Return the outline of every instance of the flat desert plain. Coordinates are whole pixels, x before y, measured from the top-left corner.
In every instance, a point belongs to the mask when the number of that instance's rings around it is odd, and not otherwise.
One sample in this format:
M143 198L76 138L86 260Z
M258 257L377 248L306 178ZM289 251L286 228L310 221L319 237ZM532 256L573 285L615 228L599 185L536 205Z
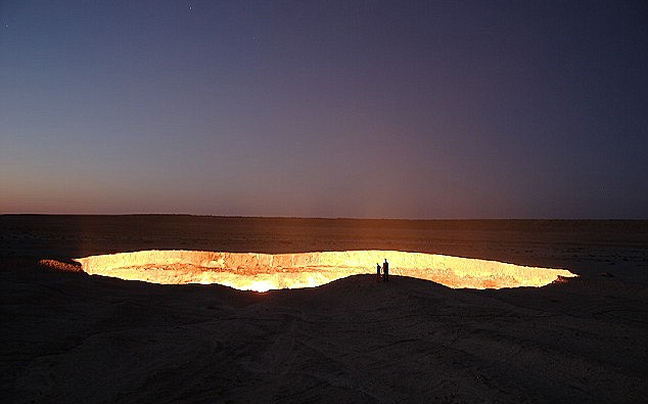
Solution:
M645 403L648 399L648 221L520 221L516 220L444 221L235 218L183 216L64 216L4 215L0 217L1 358L0 393L2 403L421 403ZM258 292L242 291L219 285L164 285L70 272L60 272L37 264L42 258L67 262L85 256L157 249L173 249L230 252L286 253L357 250L391 250L439 254L499 261L527 266L567 269L580 276L538 288L478 289L451 289L429 281L393 275L389 283L376 283L375 262L367 263L367 274L350 276L316 288Z

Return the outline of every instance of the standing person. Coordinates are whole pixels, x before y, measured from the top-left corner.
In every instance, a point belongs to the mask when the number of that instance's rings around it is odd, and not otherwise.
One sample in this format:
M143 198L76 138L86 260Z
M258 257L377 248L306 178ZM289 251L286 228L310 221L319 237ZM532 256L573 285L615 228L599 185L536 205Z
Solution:
M385 260L382 267L383 273L383 282L388 282L389 270L389 264L386 258Z
M381 280L381 268L380 264L377 263L377 268L376 266L377 274L377 282L380 282Z

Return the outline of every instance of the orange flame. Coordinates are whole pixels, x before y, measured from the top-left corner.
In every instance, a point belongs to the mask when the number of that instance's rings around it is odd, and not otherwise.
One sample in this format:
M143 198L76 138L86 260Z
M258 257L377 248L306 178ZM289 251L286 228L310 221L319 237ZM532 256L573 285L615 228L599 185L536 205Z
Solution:
M90 257L76 259L87 273L163 284L216 283L242 290L250 290L262 292L274 289L303 288L319 286L340 278L358 274L376 273L376 264L386 259L390 262L390 274L408 276L432 281L454 288L494 289L524 286L544 286L562 277L577 276L566 270L521 266L499 262L429 254L374 250L302 253L298 254L270 254L167 250L152 250Z

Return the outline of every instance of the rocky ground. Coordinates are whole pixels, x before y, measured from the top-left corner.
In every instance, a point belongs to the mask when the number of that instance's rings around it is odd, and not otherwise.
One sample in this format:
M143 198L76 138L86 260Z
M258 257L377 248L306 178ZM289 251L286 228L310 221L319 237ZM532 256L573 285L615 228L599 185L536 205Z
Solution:
M557 403L643 403L647 394L648 288L648 226L646 222L482 221L436 222L205 218L178 216L92 217L0 216L1 359L0 396L7 403L93 402L98 403L338 402ZM563 267L581 277L544 287L494 290L449 289L431 282L394 276L388 284L376 283L374 275L358 275L312 289L265 292L243 292L217 285L160 285L44 269L36 263L43 258L63 260L95 254L157 248L180 248L220 251L295 252L352 249L399 249L497 260L525 265Z

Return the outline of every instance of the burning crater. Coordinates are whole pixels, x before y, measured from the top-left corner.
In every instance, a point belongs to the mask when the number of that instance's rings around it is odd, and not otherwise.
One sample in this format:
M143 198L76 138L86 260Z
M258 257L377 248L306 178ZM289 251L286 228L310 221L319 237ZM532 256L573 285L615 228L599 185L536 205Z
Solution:
M320 252L288 254L237 253L175 250L151 250L145 251L94 256L76 259L86 273L162 284L215 283L243 290L265 291L275 289L316 287L344 277L359 274L376 274L376 263L382 263L386 258L390 264L390 274L408 276L432 281L453 288L495 289L528 286L540 287L564 277L577 276L567 270L520 266L499 262L420 253L372 250L362 251Z

